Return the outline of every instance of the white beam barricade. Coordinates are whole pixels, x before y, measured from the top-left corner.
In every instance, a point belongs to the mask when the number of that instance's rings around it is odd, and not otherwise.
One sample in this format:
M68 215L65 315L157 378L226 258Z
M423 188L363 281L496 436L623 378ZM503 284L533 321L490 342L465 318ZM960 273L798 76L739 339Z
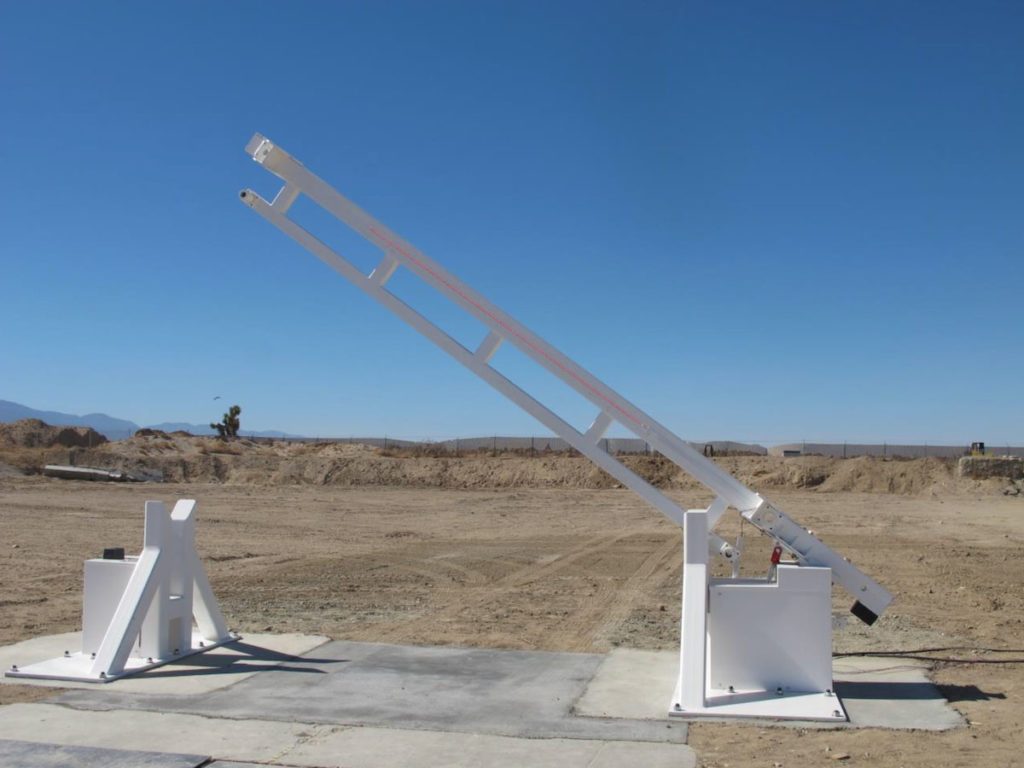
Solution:
M686 515L683 509L601 447L601 438L614 422L641 438L715 493L717 498L709 510L705 536L710 552L732 559L739 552L710 529L728 506L733 508L760 530L776 539L801 565L831 568L832 578L858 598L853 611L870 624L892 601L890 593L742 483L648 415L328 185L281 148L257 133L245 148L255 161L284 181L285 185L270 203L249 189L239 193L243 202L465 366L680 526L684 526ZM592 426L582 433L489 364L502 342L511 344L596 406L597 410ZM469 350L384 287L397 268L405 267L489 329L475 350ZM381 262L368 276L328 246L286 215L299 194L305 195L381 250Z

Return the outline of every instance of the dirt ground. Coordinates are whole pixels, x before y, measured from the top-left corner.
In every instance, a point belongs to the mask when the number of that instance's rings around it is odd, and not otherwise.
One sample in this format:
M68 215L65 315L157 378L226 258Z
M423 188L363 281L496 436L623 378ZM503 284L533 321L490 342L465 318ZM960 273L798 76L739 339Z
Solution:
M481 489L222 482L143 484L89 483L0 471L0 644L79 628L83 560L113 545L135 551L141 546L143 501L198 499L198 546L226 617L238 631L298 631L351 640L548 650L603 652L617 645L639 648L678 647L681 531L628 491L614 488L505 487ZM1024 496L1005 496L985 486L939 488L934 483L913 493L821 492L825 481L808 488L765 488L765 495L897 594L896 602L874 627L866 628L846 612L853 599L836 589L836 653L882 652L931 659L933 678L970 725L945 733L870 730L823 730L755 725L694 724L689 736L703 766L809 766L842 763L881 766L1024 766L1024 589ZM745 572L761 574L767 568L770 543L746 526ZM53 694L26 686L0 685L0 704ZM704 495L668 484L667 492L690 507L710 500ZM740 527L730 518L718 528L731 539Z

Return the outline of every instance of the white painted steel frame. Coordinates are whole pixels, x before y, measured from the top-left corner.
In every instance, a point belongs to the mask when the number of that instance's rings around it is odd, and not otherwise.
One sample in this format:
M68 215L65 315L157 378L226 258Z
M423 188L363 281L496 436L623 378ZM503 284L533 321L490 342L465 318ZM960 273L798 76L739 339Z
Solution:
M684 525L685 511L603 449L599 440L613 422L623 425L719 496L709 509L708 536L712 550L731 558L733 546L709 530L728 506L734 507L756 527L779 540L801 564L833 568L834 581L850 591L876 617L893 600L890 593L757 494L652 418L328 185L281 148L257 133L245 148L254 160L286 183L271 203L249 189L241 192L243 202L402 319L680 526ZM510 343L599 408L592 426L583 434L488 364L492 356L502 342ZM399 265L407 268L490 329L476 350L469 350L387 290L384 286ZM304 194L383 251L382 260L369 276L362 272L286 215L299 194Z
M239 638L228 629L195 546L195 500L181 499L170 512L161 501L145 501L144 544L97 647L83 647L81 652L9 670L5 676L89 682L108 682L218 647ZM83 600L83 626L90 623L90 612L105 608L91 603L87 588ZM171 634L172 619L181 619L177 636ZM146 628L146 640L140 643L140 631ZM84 643L90 634L87 630L83 635Z

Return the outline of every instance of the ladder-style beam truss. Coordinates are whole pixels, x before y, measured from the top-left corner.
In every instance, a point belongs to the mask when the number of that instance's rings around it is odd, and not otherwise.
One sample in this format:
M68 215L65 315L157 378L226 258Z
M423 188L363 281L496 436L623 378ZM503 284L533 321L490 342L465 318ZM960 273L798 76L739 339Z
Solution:
M832 567L835 580L858 597L861 617L871 621L891 602L891 594L758 495L651 417L328 185L281 148L257 133L245 148L254 160L286 183L271 203L249 189L240 193L243 202L403 320L680 526L684 525L685 511L601 447L601 438L614 422L619 423L718 495L710 509L709 527L729 505L761 530L779 540L802 564ZM591 427L582 433L489 364L502 343L511 344L593 404L597 409ZM475 350L468 349L386 289L386 284L399 266L409 270L490 329ZM286 215L288 210L302 193L381 250L381 260L368 276ZM728 558L734 554L730 543L709 532L710 548Z

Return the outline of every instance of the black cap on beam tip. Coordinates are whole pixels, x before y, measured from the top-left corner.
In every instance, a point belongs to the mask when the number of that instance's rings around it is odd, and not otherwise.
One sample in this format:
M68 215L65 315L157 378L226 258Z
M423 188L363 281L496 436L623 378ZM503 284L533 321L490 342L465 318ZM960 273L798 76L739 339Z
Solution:
M865 606L858 600L851 608L851 613L869 626L875 623L878 617L878 615Z

